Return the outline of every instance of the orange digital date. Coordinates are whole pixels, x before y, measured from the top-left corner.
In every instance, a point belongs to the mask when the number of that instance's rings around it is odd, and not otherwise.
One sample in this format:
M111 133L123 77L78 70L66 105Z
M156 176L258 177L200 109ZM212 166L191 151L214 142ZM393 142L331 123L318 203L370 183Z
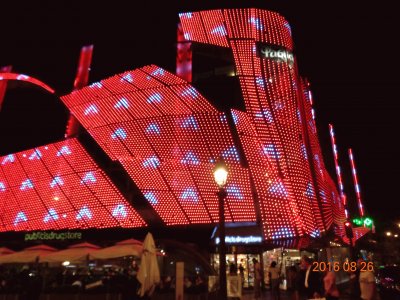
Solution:
M357 269L357 262L351 262L347 261L342 263L338 262L313 262L312 265L311 270L314 272L319 272L332 271L337 272L341 270L345 272L355 272ZM372 262L364 262L364 261L359 263L359 266L360 272L370 271L373 272L374 270L374 266Z

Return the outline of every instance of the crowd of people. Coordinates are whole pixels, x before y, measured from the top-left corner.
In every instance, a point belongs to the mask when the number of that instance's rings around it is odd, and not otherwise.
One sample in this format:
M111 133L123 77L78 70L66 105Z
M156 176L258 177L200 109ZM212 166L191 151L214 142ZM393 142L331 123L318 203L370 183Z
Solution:
M287 291L292 300L315 299L338 300L341 295L336 283L336 274L337 270L326 268L325 272L319 272L312 268L314 262L308 256L303 256L298 266L290 266L286 273ZM346 293L351 299L358 300L372 300L379 299L376 288L374 274L372 270L362 269L361 264L366 261L359 259L356 268L348 274L349 278L349 286ZM277 264L274 260L268 269L269 283L273 300L280 300L280 285L282 281L282 270L278 268ZM260 282L255 281L254 294L254 299L260 299ZM260 270L258 261L254 260L254 276L256 279Z

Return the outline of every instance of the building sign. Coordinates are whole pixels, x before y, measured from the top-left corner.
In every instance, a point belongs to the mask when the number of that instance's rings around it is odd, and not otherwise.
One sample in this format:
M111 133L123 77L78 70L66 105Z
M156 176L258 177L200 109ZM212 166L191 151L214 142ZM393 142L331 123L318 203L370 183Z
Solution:
M283 62L288 63L290 67L292 67L294 63L294 57L293 53L282 47L277 46L264 43L256 43L257 55L257 56L261 58L270 59L279 62Z
M24 239L25 241L36 240L81 240L82 238L82 232L68 232L70 231L64 232L46 232L38 231L36 232L26 233Z
M257 244L262 243L262 237L260 236L255 236L249 235L251 236L226 236L225 238L225 242L228 244ZM215 241L217 245L218 243L219 245L220 240L218 236Z

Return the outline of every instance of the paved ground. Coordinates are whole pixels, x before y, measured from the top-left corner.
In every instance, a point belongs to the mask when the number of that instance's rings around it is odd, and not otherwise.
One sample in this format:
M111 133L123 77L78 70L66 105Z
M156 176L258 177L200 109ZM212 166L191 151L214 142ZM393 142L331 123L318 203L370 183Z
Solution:
M247 290L243 291L243 296L241 300L252 300L254 299L253 292L250 290ZM262 300L273 300L274 298L272 296L270 291L264 291L262 294ZM292 300L291 296L287 293L285 291L281 291L280 298L280 300ZM341 300L350 300L352 299L348 296L344 295L339 298ZM299 299L303 300L302 298ZM344 294L346 293L341 293Z

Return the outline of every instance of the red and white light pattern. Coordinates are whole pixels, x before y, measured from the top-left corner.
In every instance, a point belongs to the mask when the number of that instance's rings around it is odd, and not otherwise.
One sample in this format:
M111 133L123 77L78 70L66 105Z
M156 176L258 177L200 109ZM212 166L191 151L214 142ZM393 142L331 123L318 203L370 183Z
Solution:
M218 211L217 186L214 181L212 172L215 158L222 156L229 165L229 182L227 186L226 217L227 222L252 221L256 220L248 170L240 166L239 158L224 114L219 112L192 86L180 78L156 66L147 66L140 69L114 76L62 98L71 111L111 158L120 161L145 197L167 225L218 222Z
M119 192L105 174L94 162L75 138L64 141L0 157L0 231L15 231L81 228L127 227L127 228L145 226L145 222Z
M310 155L310 160L312 160L313 168L317 183L319 198L319 202L323 211L325 226L330 227L333 221L337 225L335 234L342 235L344 234L344 227L343 225L346 219L344 212L343 205L334 182L328 173L325 166L318 138L317 129L315 122L315 117L312 105L313 103L312 98L312 94L309 88L309 84L302 80L301 82L302 91L301 100L304 111L304 116L308 134L307 134L309 141L310 148L304 147L304 151L305 156ZM312 153L308 153L309 150Z
M354 155L353 157L352 149L348 149L348 152L352 170L353 180L358 203L359 213L362 218L364 215L364 209L362 204L360 188L359 186L357 172L356 173L356 168L354 160Z
M340 196L342 200L344 208L346 219L349 217L347 209L347 203L346 196L344 192L344 188L341 173L341 169L339 165L338 153L336 143L334 130L332 124L329 124L329 128L331 139L332 147L334 158L336 172L339 188Z
M180 19L186 39L194 41L232 48L236 67L246 107L246 114L234 112L241 140L258 195L258 199L264 226L265 239L283 238L306 233L312 236L319 236L321 232L329 228L333 221L332 199L337 197L336 189L330 185L329 176L324 167L316 133L314 120L303 111L300 106L304 100L302 96L301 83L294 64L260 56L257 48L260 43L280 48L281 53L289 54L293 49L290 26L286 20L276 13L255 9L231 9L180 14ZM267 173L275 185L271 187L265 177ZM315 148L313 153L307 153L309 147ZM314 161L308 161L315 154ZM338 211L344 208L337 206Z
M316 238L335 222L342 236L344 208L333 182L325 168L318 140L311 102L311 93L298 75L296 63L288 59L293 49L290 26L285 19L276 13L255 9L232 9L180 14L184 42L199 42L231 48L247 112L233 111L232 115L248 167L243 167L225 114L218 111L187 81L156 66L152 65L114 76L73 92L61 98L72 113L112 160L119 161L151 205L167 225L218 223L217 186L214 181L212 172L216 158L222 156L229 168L225 214L226 222L261 221L265 239L291 238L307 234ZM13 160L18 161L12 172L2 165L0 176L4 179L0 185L0 197L8 197L7 208L12 207L17 216L10 215L3 204L0 208L2 227L9 230L27 230L34 219L43 229L51 223L57 224L57 228L89 226L129 226L128 218L136 226L145 225L127 203L106 194L116 189L107 185L108 179L83 152L84 161L71 160L67 152L75 150L54 146L66 164L46 163L43 149L38 153L35 149L19 154L2 158L7 164ZM259 43L275 52L287 59L275 59L277 54L260 58ZM30 194L39 195L33 206L18 200ZM45 188L61 192L48 197L58 198L57 206L45 197L50 193ZM98 220L90 217L102 213L112 216L108 219L104 216ZM72 211L75 215L75 226L67 222ZM46 166L46 171L36 171L36 164ZM62 195L70 195L67 202L59 202ZM183 78L189 79L188 69L183 71ZM136 217L120 218L126 213ZM73 139L75 147L81 147ZM60 173L61 165L65 172Z
M56 91L41 81L33 77L23 74L12 73L6 72L2 72L4 73L0 73L0 81L7 80L25 81L35 85L43 89L52 94Z

